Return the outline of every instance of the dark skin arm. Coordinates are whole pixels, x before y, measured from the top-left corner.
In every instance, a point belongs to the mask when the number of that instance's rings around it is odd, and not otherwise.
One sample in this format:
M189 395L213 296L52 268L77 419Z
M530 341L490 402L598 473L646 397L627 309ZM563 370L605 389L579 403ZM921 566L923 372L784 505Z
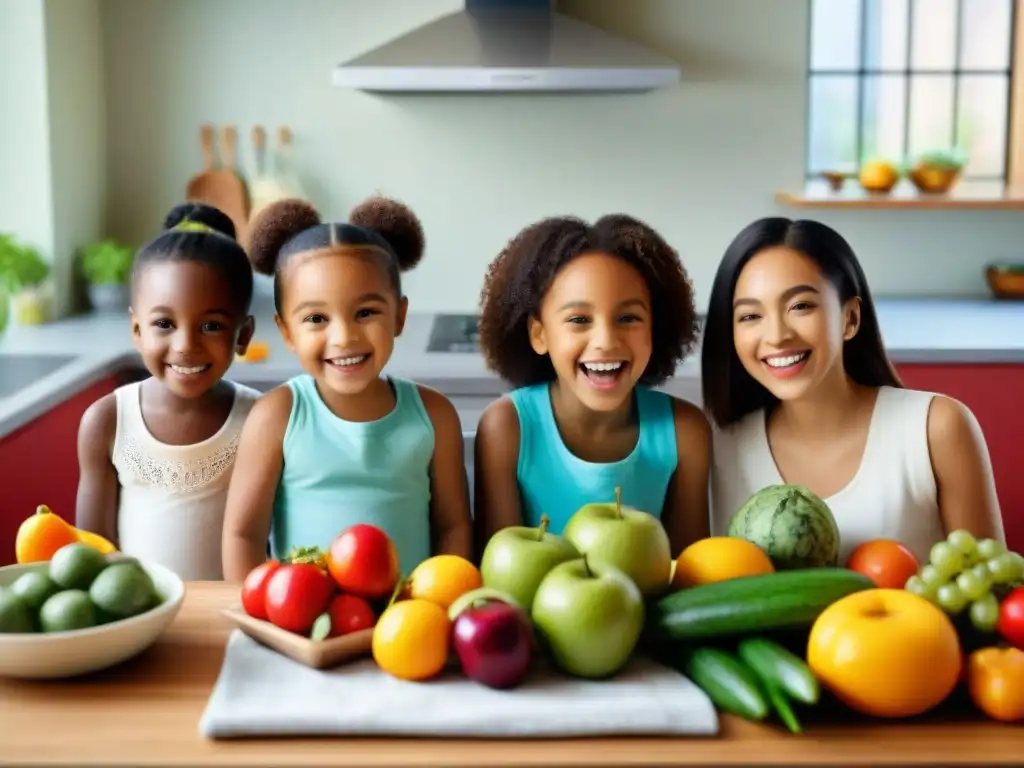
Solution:
M669 538L673 557L678 556L687 546L710 535L709 502L709 478L711 455L711 429L708 420L698 407L686 401L673 399L673 409L678 457L678 465L668 488L661 518Z
M77 449L80 477L77 490L76 509L76 527L104 537L117 547L117 512L119 493L117 474L111 458L117 419L115 394L111 393L103 397L88 407L81 418L77 441Z
M253 406L243 427L226 501L222 546L225 581L239 583L255 567L266 561L274 498L283 467L283 441L291 410L292 396L288 386L281 386L261 397Z
M506 527L522 525L521 497L517 477L517 467L519 455L520 429L518 415L514 405L508 397L502 397L489 405L482 414L476 431L474 468L475 486L475 528L476 551L481 554L493 534Z
M420 395L434 428L435 446L430 469L431 483L431 510L432 550L434 554L453 554L468 559L472 559L472 518L470 509L469 492L464 460L464 446L461 423L457 412L450 400L436 390L419 385Z
M987 446L979 424L971 411L959 402L946 397L935 396L929 408L927 432L932 466L937 485L939 509L946 534L957 529L967 530L977 538L993 538L1005 545L1005 534Z

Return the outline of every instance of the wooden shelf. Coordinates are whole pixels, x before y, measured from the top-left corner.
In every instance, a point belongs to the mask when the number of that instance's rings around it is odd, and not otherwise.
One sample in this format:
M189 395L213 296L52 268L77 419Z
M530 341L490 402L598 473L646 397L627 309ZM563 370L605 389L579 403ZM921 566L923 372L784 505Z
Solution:
M810 182L802 193L778 192L775 196L775 201L783 205L807 207L859 208L926 209L959 208L984 209L1024 209L1024 189L1008 189L1002 183L961 181L949 193L941 195L926 195L919 193L910 182L901 182L891 192L882 194L865 192L854 179L848 179L839 192L833 192L825 181Z

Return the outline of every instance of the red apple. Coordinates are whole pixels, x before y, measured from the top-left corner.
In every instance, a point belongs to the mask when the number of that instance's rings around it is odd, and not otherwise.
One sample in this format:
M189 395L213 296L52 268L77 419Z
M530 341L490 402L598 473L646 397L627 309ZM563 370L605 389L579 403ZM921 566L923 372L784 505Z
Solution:
M453 648L467 677L486 686L497 689L508 689L516 687L525 679L532 661L534 646L533 626L524 611L510 598L484 587L466 594L451 606L450 615L453 619L452 640Z
M1017 587L1001 600L999 615L996 628L1000 635L1011 644L1018 648L1024 649L1024 587Z
M330 575L344 592L370 600L375 600L390 596L397 584L400 576L399 563L396 548L388 535L377 527L366 524L357 524L345 530L333 541L327 554L327 564Z

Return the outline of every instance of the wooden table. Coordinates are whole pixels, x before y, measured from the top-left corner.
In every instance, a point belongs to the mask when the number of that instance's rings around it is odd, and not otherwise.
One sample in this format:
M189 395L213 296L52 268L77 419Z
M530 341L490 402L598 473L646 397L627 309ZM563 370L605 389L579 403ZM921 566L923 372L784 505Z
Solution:
M116 668L77 680L54 682L0 681L0 763L23 765L181 766L185 765L352 766L484 766L839 765L856 766L921 765L1009 765L1024 762L1024 727L1006 726L978 719L884 724L853 723L811 726L803 736L790 736L772 726L753 725L725 715L717 738L476 741L404 739L275 739L214 742L201 738L197 726L219 671L229 630L218 610L237 599L237 589L222 583L190 583L184 604L173 626L150 650Z

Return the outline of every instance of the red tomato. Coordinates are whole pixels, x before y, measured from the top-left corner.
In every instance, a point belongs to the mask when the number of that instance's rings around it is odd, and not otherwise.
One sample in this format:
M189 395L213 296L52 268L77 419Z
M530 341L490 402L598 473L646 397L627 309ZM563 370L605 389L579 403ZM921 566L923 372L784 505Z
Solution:
M274 625L295 633L308 635L316 618L326 610L335 592L335 586L327 574L320 568L311 564L287 564L279 567L268 578L266 588L266 610L268 618Z
M244 611L252 617L263 620L267 620L266 604L265 597L267 579L281 566L277 560L269 560L253 569L246 577L242 585L241 600Z
M358 524L345 530L333 541L327 554L327 567L334 581L347 593L370 600L378 599L390 596L400 577L399 562L395 547L389 536L379 528L366 524Z
M999 616L996 627L999 634L1014 646L1020 649L1024 649L1024 587L1017 587L1001 600Z
M919 571L919 563L914 554L902 544L896 541L885 539L877 539L861 543L852 551L846 564L847 568L870 578L878 588L903 589L908 579Z
M330 637L336 637L373 627L377 621L373 610L367 601L357 596L346 594L339 594L334 597L328 609L331 622Z

